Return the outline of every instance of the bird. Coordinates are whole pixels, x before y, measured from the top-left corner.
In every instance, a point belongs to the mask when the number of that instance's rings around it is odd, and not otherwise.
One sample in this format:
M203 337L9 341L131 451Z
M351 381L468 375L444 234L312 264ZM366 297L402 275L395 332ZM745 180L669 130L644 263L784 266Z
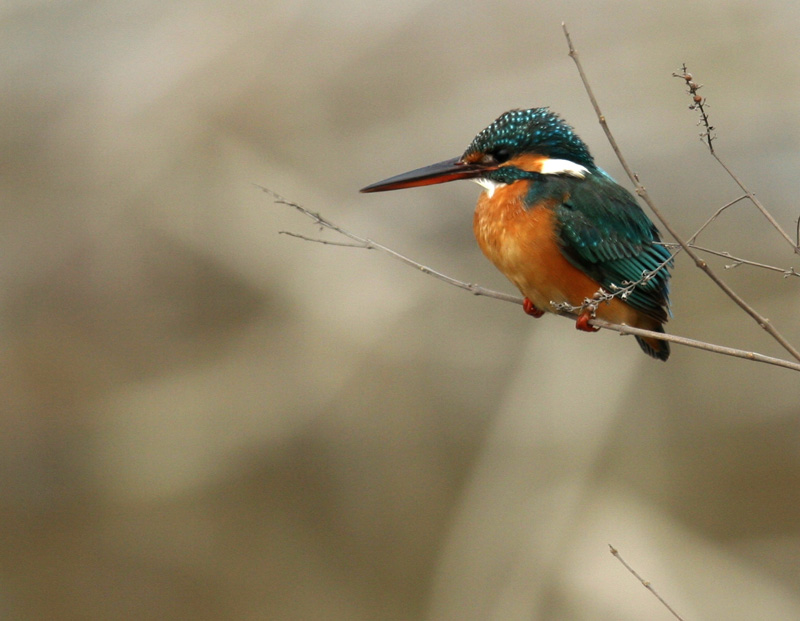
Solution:
M639 206L634 196L597 165L587 146L570 125L547 107L508 110L476 135L461 156L400 174L362 188L364 194L470 179L483 186L473 215L473 232L484 255L517 287L524 297L523 310L533 317L570 310L578 313L576 328L590 333L599 329L589 322L594 317L660 333L671 314L669 296L671 253L662 242L659 230ZM665 362L671 353L667 340L635 335L643 352Z

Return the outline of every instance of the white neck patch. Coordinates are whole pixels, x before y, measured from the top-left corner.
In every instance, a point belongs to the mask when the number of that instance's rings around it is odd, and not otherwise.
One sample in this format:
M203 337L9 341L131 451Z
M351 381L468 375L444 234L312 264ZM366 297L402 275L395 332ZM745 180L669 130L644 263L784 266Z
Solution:
M588 172L588 168L569 160L548 158L543 161L540 173L547 175L553 175L564 174L580 178L584 178Z
M567 175L579 178L585 178L589 171L586 167L566 159L558 159L548 158L543 160L541 167L540 174L547 175ZM492 198L496 190L506 186L506 183L498 182L485 178L475 178L474 181L484 188L489 198Z
M484 188L489 198L493 198L494 191L505 186L508 184L493 181L489 179L483 178L475 178L474 181Z

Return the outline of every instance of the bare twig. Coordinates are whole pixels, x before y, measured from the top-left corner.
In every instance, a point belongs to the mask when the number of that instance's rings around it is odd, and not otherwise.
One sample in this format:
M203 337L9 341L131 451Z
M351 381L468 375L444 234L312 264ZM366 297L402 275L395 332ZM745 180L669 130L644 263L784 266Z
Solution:
M317 243L324 245L328 245L341 247L358 248L369 248L361 243L352 242L354 243L332 241L319 238L314 238L289 231L279 231L279 234L285 235L306 241ZM288 204L287 202L282 204Z
M793 252L800 254L800 241L793 240L783 229L777 221L754 194L745 186L743 182L718 155L714 149L712 141L716 137L712 134L715 128L711 126L706 110L707 100L697 92L703 86L696 83L684 64L680 73L673 73L673 76L684 80L687 85L687 91L692 98L692 103L688 108L698 110L700 114L700 120L698 124L703 126L704 130L700 137L705 139L710 153L740 188L748 199L757 207L762 214L787 242L792 246Z
M795 242L797 247L800 248L800 218L799 216L796 222L796 238Z
M664 599L654 588L651 583L638 574L620 555L617 549L613 546L609 544L611 554L618 559L621 564L649 591L655 596L658 600L674 617L680 621L685 621Z
M678 344L715 353L773 365L794 370L800 371L800 363L785 360L757 353L701 341L677 335L658 333L621 324L614 324L595 317L589 322L593 325L626 334L669 341ZM577 318L575 314L567 314L572 318Z
M783 268L762 263L734 256L730 253L726 251L719 251L712 249L699 246L691 243L691 247L696 250L725 258L734 262L725 266L726 269L736 268L740 265L748 265L764 269L781 273L784 278L792 276L800 277L800 272L797 272L793 267Z
M748 198L749 197L745 194L729 202L721 207L690 237L687 243L690 245L694 243L701 232L711 224L725 210L739 202Z
M800 247L784 230L759 199L745 186L743 182L730 168L726 163L722 161L716 152L712 151L712 155L716 160L746 195L749 200L757 207L762 214L779 233L790 245L796 254L800 254Z
M256 186L273 197L276 203L286 205L295 209L322 227L336 232L352 240L357 243L345 245L371 250L378 250L428 275L432 276L449 284L468 291L478 296L484 296L509 302L523 303L518 297L484 288L476 284L468 283L456 279L436 270L421 264L392 249L367 238L360 236L341 227L328 220L320 214L313 212L298 204L288 200L270 189L256 184ZM312 239L293 233L289 235L310 241L333 245L342 245L325 240Z
M758 262L737 257L726 251L719 251L699 246L695 243L698 236L727 209L744 200L750 199L749 194L743 194L719 208L687 241L689 246L699 251L730 259L734 263L725 266L726 270L743 264L779 272L786 278L793 276L800 276L800 273L795 270L794 267L782 268L765 264ZM798 220L798 225L800 228L800 220Z
M713 214L706 221L687 241L687 244L694 249L703 252L730 259L733 263L724 267L727 269L734 268L744 264L769 270L779 272L786 278L800 275L791 265L789 268L782 268L765 264L758 262L737 257L726 251L719 251L700 246L695 243L698 236L727 209L742 201L751 198L746 194L744 194L722 206ZM681 249L678 244L664 244L667 246L677 246L677 254Z
M800 353L772 324L769 319L760 314L740 296L722 279L713 271L706 261L701 258L677 232L656 206L645 188L640 182L638 177L629 166L608 126L606 119L599 106L584 71L577 52L573 44L566 23L561 23L569 48L569 55L574 61L588 96L609 142L629 178L634 185L636 193L648 206L664 227L699 268L732 300L767 332L787 351L796 359L800 361ZM745 187L741 186L749 198L751 193Z
M293 208L323 228L331 230L353 241L355 243L341 243L309 237L294 233L286 233L305 241L333 245L380 251L423 273L434 277L450 285L466 290L473 294L522 305L524 301L520 297L492 290L473 283L466 283L422 264L386 246L352 232L334 223L321 215L285 198L268 188L258 185L255 186L272 196L275 202ZM589 323L598 327L612 330L624 335L631 335L668 341L693 348L752 361L765 363L800 372L800 364L754 352L718 345L671 334L665 334L637 328L622 324L614 324L598 318L591 318ZM577 313L562 311L558 315L577 320Z

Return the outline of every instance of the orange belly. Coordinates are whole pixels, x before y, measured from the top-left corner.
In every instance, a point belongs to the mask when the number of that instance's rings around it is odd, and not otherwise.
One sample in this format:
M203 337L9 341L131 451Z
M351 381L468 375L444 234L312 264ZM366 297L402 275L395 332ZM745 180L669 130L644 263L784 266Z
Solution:
M484 254L535 306L544 311L557 312L556 305L564 303L578 307L601 290L600 284L572 265L561 253L556 238L555 200L526 210L517 186L525 184L513 184L496 188L491 199L486 192L481 194L475 211L473 225L475 236ZM658 325L654 320L643 315L619 299L615 298L599 304L596 315L606 321L650 329Z

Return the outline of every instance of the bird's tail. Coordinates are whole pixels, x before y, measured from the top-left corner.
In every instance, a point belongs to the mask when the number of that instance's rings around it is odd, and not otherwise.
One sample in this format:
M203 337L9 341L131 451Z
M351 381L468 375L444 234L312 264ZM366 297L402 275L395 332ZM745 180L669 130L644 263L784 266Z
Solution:
M644 352L654 358L665 361L669 358L670 352L669 344L667 341L651 338L635 336L636 340ZM663 325L659 324L649 328L656 332L664 333Z

